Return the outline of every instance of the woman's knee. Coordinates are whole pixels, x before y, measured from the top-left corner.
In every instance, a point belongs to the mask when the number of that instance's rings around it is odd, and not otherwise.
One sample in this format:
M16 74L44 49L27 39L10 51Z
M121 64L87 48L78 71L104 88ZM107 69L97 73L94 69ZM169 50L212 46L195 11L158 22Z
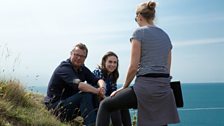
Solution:
M112 107L111 109L112 106L111 99L107 97L108 98L106 98L100 102L100 107L104 109L106 109L110 111L111 111Z

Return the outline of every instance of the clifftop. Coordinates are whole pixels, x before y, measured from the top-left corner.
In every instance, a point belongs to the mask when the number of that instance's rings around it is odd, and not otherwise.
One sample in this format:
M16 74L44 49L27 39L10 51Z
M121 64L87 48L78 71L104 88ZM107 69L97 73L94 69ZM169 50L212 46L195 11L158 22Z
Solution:
M4 81L0 80L0 126L52 126L68 126L71 124L66 124L62 123L56 119L57 118L50 114L50 112L46 110L44 105L42 101L43 101L43 96L39 94L37 94L30 92L25 91L25 88L17 81L11 81L13 80L8 81Z

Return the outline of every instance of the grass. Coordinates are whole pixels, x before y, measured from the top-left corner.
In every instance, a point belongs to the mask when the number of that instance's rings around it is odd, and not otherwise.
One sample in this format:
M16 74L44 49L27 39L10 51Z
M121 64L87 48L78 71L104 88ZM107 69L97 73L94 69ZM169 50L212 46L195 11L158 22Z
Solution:
M45 104L44 106L43 101L44 96L39 94L26 91L24 87L18 81L14 80L6 81L0 80L0 126L69 126L73 125L74 126L82 126L82 121L84 120L80 117L77 117L73 122L69 123L63 123L61 122L45 108ZM133 126L136 126L136 115L135 115L132 120Z
M64 123L61 122L46 109L43 103L43 96L39 94L35 94L30 92L27 92L19 82L14 80L15 81L9 80L11 81L4 81L0 80L0 126L69 126L73 124L66 123L68 124Z
M0 45L0 60L1 58L0 67L0 126L72 126L82 126L82 121L83 121L82 117L78 117L75 119L70 123L63 123L61 122L45 108L45 104L44 106L43 101L44 96L36 93L26 91L25 89L19 81L13 80L9 78L14 78L13 76L11 77L11 75L15 75L16 70L14 69L19 66L20 59L20 55L16 55L18 56L14 57L13 53L8 49L7 44Z
M68 123L63 123L61 122L45 108L45 104L44 106L43 101L44 96L33 92L29 92L25 90L25 89L20 82L15 80L11 80L10 74L14 75L16 66L19 64L19 55L14 58L13 59L13 54L9 50L6 43L5 45L0 45L0 60L1 58L0 67L0 126L72 126L82 126L83 118L79 116L72 122ZM135 116L134 114L132 124L133 122L133 126L136 126L136 114Z

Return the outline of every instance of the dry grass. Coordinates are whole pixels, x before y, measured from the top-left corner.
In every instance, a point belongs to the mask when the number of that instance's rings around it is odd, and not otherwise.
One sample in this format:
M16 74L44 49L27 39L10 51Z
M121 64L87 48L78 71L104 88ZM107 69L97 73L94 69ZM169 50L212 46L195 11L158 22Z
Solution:
M82 126L83 120L83 119L84 118L78 117L71 122L69 123L63 123L61 122L45 108L45 106L43 103L43 98L44 96L40 94L36 94L31 92L27 92L23 86L19 83L19 81L12 80L8 81L4 81L0 80L0 126L71 126L69 125L76 126ZM133 117L132 126L136 126L136 112Z
M0 81L0 126L25 126L23 125L30 126L67 126L71 125L69 124L62 123L55 118L50 112L45 109L45 107L42 102L43 98L44 97L38 94L34 94L29 92L26 92L22 85L17 81L13 81L9 80L11 81Z
M68 124L62 123L46 109L43 103L43 96L39 94L36 94L31 92L27 92L20 82L15 80L11 80L11 78L15 78L14 77L10 75L15 75L16 69L14 68L17 68L20 62L20 55L18 54L13 54L8 48L7 44L2 44L1 42L0 47L0 60L1 58L0 65L0 126L69 126L71 125L76 126L76 124Z

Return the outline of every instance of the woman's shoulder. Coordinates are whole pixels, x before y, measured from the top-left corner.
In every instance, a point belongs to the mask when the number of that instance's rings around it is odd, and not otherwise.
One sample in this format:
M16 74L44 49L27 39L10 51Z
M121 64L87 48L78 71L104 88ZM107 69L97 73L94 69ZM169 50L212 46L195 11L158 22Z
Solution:
M95 68L97 69L93 70L93 73L96 75L102 75L102 70L99 68Z
M135 31L141 31L146 28L144 27L139 27L134 30Z
M99 68L97 68L93 70L93 73L98 72L102 73L101 72L103 71Z
M141 26L143 27L139 27L134 30L134 33L139 33L140 34L146 31L155 27L156 26Z
M96 68L93 72L93 73L97 78L101 78L102 80L103 76L103 73L101 69L100 68Z

